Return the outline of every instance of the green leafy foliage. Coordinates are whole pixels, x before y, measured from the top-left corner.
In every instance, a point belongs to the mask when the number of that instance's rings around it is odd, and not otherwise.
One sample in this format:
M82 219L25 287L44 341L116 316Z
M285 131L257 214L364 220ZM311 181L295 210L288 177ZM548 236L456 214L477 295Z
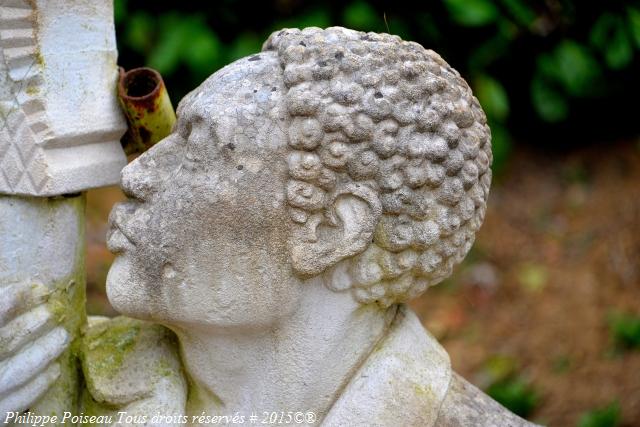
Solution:
M123 21L126 16L127 6L127 0L114 0L114 19L115 23L119 23Z
M509 114L509 100L505 89L499 81L487 75L479 75L473 82L474 92L482 106L487 116L491 131L492 138L493 168L494 171L502 171L511 150L511 137L504 123Z
M497 8L491 0L445 0L444 2L454 20L458 23L464 26L480 26L489 24L495 21L499 16Z
M640 349L640 316L634 314L618 312L615 312L609 316L609 329L616 346L624 350Z
M263 40L254 33L245 32L239 35L234 41L229 50L229 55L230 59L235 60L247 56L256 52L260 50Z
M510 15L521 25L529 27L533 24L537 17L535 12L526 2L519 0L501 0L501 2Z
M149 36L154 30L154 24L150 14L143 12L135 12L128 20L126 30L123 37L124 41L129 48L139 53L143 54L152 48L152 41Z
M382 20L382 15L379 15L374 8L364 1L357 1L348 5L343 12L343 20L348 27L351 28L364 31L373 31L381 25L379 25Z
M533 105L536 111L543 120L554 123L559 122L566 119L569 113L569 107L568 102L563 95L542 77L538 75L534 77L531 83L531 97Z
M474 82L474 92L486 113L489 118L502 121L509 115L509 100L505 89L499 81L487 75L479 75Z
M486 360L481 371L486 377L485 382L489 385L504 381L517 375L518 368L518 364L517 360L510 356L502 354L494 354Z
M148 57L149 65L162 73L174 73L180 64L185 64L199 77L203 78L215 70L219 56L220 44L215 33L208 28L202 19L196 16L183 16L176 14L169 14L161 17L160 28L165 29L159 35L157 43L151 50Z
M596 22L590 36L592 44L601 52L605 59L606 64L611 68L618 69L625 67L630 63L633 57L633 49L623 17L611 14L603 14Z
M635 43L637 48L640 48L640 10L632 7L629 7L627 11L628 20L630 32Z
M578 422L577 427L615 427L620 425L621 412L619 402L614 402L604 407L592 410L582 415Z
M389 32L437 51L469 81L486 112L491 129L495 171L499 173L508 158L514 138L546 143L554 138L560 144L578 140L587 142L591 136L590 126L613 139L626 130L620 124L637 133L636 117L625 101L640 97L640 59L640 7L631 4L623 6L599 2L531 2L524 0L450 0L408 7L402 2L381 3L368 0L349 0L343 3L314 0L303 2L182 2L113 0L121 65L127 69L144 65L155 67L162 72L174 102L195 87L211 73L233 60L259 51L263 42L272 31L285 27L297 27L341 25L365 31ZM558 133L563 128L572 130L570 135ZM575 135L576 130L584 130L583 135Z
M600 66L591 53L584 45L572 40L564 40L549 54L542 54L538 59L538 69L542 75L550 80L558 83L564 90L567 94L577 97L586 96L591 94L597 81L601 74Z
M541 290L546 286L548 279L548 271L543 264L527 263L518 267L517 275L517 279L520 285L525 289L532 292L536 292Z
M540 395L529 381L525 380L519 372L518 362L513 358L509 356L500 354L496 354L488 359L483 366L482 373L485 391L494 399L513 412L525 418L531 415L540 402Z
M486 72L486 68L508 52L511 43L507 34L500 32L480 44L470 55L468 59L469 67L472 72L477 73Z
M526 418L531 414L538 404L540 400L539 394L533 388L533 387L521 378L515 378L507 379L494 383L487 389L487 393L494 399L516 414Z
M505 166L510 153L512 149L512 138L506 126L500 121L487 120L491 130L491 140L493 157L492 170L497 173L501 173Z

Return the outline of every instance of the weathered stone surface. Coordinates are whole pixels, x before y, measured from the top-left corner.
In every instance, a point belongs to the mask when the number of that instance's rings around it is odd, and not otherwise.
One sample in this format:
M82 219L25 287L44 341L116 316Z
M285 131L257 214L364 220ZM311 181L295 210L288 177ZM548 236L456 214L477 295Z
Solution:
M447 277L468 251L484 215L491 174L490 135L485 116L465 81L435 53L390 35L366 34L340 28L312 29L277 31L266 42L262 53L235 62L213 75L179 104L176 132L123 169L122 188L131 200L113 209L109 247L118 255L108 275L108 295L115 308L129 316L161 322L176 332L192 387L206 396L187 409L189 413L264 410L311 410L328 425L398 425L403 416L408 425L435 425L452 376L447 355L400 304Z
M92 188L116 183L121 169L127 163L119 141L127 126L117 104L115 88L117 76L115 34L113 20L113 5L111 0L1 0L0 5L0 193L41 196L73 193Z
M490 427L498 426L505 427L520 427L527 426L532 427L536 425L527 422L507 410L456 373L453 374L447 395L440 409L440 413L435 425L439 427L457 427L461 426Z
M122 317L111 319L94 317L89 319L89 325L84 335L80 351L86 387L82 397L80 411L87 414L109 415L117 419L117 412L126 412L129 416L172 415L181 413L184 409L187 392L186 380L182 374L174 335L164 327Z
M501 425L501 419L519 426L528 425L473 388L467 387L452 373L447 353L421 326L416 316L402 303L446 278L467 253L484 216L491 176L490 134L484 114L465 81L435 53L394 36L362 33L341 28L309 29L274 32L260 53L237 61L214 74L180 102L175 132L123 169L121 185L129 200L113 208L107 245L117 255L106 282L111 305L127 316L164 325L173 331L180 347L180 365L166 333L160 327L121 318L92 325L85 336L83 368L89 385L82 395L95 415L125 408L139 414L170 401L190 425L204 424L198 415L225 416L272 413L312 413L303 424L335 426L456 425ZM157 360L170 360L167 387L158 387Z
M0 413L29 409L38 413L61 413L76 403L78 383L77 368L74 355L68 347L79 334L85 319L84 238L84 217L85 199L83 195L58 199L6 196L0 195ZM34 403L44 396L39 404Z

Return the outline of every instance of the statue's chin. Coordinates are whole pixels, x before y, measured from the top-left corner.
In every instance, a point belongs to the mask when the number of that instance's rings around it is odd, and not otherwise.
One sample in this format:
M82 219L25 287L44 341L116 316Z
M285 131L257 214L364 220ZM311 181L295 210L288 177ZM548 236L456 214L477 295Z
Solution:
M115 259L108 272L106 283L107 296L110 303L115 310L124 315L141 319L147 319L150 317L148 295L144 296L144 287L138 285L132 278L129 261L126 256L119 255Z

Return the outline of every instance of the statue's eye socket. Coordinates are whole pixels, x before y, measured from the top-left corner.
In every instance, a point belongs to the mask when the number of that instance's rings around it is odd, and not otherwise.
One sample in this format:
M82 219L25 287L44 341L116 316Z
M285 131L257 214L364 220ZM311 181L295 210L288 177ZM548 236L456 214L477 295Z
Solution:
M187 143L184 150L183 157L182 166L186 169L192 171L196 171L199 166L199 158L196 153L193 152L192 144Z
M181 121L177 124L177 128L176 130L179 136L185 141L189 139L192 129L192 123L189 121Z

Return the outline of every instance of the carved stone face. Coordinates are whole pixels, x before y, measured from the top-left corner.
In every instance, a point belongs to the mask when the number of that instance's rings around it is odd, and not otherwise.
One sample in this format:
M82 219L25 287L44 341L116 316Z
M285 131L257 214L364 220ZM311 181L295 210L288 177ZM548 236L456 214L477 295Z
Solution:
M270 324L279 317L286 317L294 308L301 292L298 279L323 275L324 284L335 292L350 289L357 302L385 307L410 299L447 277L468 252L484 216L491 177L491 143L485 115L466 82L438 55L414 43L401 41L397 36L366 34L337 27L284 30L271 35L260 54L238 61L216 73L181 102L175 132L123 170L122 187L133 200L116 208L112 215L111 250L120 254L110 272L107 290L114 306L127 315L175 323L222 325Z
M112 211L108 246L117 256L108 276L107 291L111 302L117 310L127 315L178 326L213 325L228 328L271 324L296 306L298 288L292 277L287 248L288 227L285 194L287 168L286 161L285 111L282 106L283 82L276 55L272 53L264 53L233 63L216 73L183 100L178 109L178 122L173 133L122 170L122 187L131 200L117 206Z

